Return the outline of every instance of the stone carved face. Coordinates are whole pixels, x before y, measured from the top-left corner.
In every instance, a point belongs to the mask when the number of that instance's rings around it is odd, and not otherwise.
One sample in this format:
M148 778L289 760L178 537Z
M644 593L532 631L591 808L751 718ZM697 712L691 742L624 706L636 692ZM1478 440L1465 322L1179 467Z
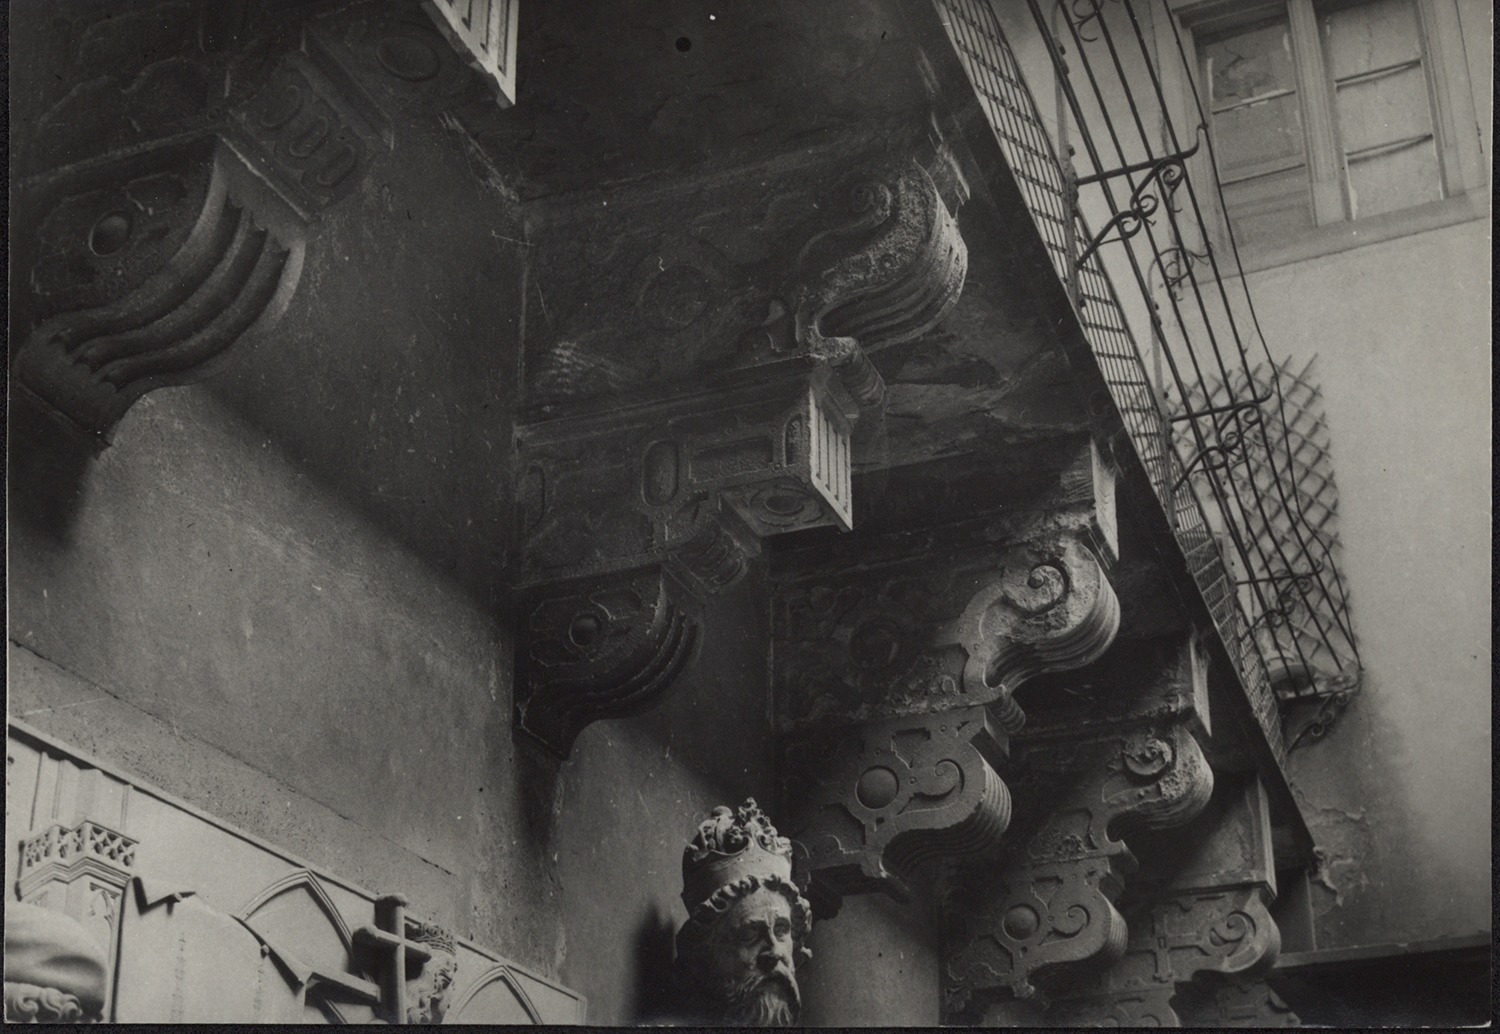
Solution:
M455 957L444 952L435 952L417 979L407 983L407 1024L434 1024L441 1023L447 1009L447 996L457 969L457 961Z
M717 919L703 946L702 976L710 986L711 994L723 1003L728 1023L759 1026L787 1026L796 1022L801 1004L795 973L793 906L784 894L761 886L737 901Z

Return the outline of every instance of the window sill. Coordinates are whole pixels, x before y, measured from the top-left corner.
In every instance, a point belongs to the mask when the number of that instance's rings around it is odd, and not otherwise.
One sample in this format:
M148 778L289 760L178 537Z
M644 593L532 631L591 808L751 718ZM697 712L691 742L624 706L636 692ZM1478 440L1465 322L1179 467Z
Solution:
M1369 245L1490 216L1490 198L1488 189L1477 189L1445 199L1355 222L1343 222L1318 228L1286 241L1247 245L1240 248L1241 267L1246 274L1350 250Z

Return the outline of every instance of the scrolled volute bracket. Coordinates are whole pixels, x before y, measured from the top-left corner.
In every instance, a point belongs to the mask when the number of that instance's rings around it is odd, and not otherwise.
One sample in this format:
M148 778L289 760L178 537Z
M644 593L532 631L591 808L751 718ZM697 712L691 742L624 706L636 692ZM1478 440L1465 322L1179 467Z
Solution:
M906 881L921 863L933 857L975 854L995 849L1010 821L1010 793L997 773L1006 758L1007 740L982 705L828 731L793 745L787 752L791 774L788 798L805 802L796 819L794 839L803 848L798 864L806 869L815 914L823 918L835 915L844 895L882 892L901 902L910 899Z
M634 715L654 705L692 661L701 643L701 613L696 595L660 567L613 576L539 587L526 593L521 606L518 639L514 728L517 738L556 759L566 759L578 734L594 720Z
M1065 536L1050 540L1040 539L1010 549L999 560L1000 573L972 596L958 620L938 636L938 644L956 643L968 654L962 677L964 690L973 699L992 703L1003 727L1012 732L1019 728L1025 717L1011 698L1016 688L1037 673L1078 668L1100 657L1114 640L1120 624L1120 603L1098 559L1077 537Z

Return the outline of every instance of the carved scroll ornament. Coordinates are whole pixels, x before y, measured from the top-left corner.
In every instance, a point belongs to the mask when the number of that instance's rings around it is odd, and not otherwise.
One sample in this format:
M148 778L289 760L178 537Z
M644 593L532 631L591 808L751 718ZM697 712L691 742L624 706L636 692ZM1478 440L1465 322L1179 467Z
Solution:
M515 732L556 758L565 758L578 734L594 720L637 714L654 704L692 659L699 645L699 623L682 601L691 598L660 568L611 578L547 586L530 594L524 602L518 640L515 715Z
M1065 771L1049 772L1046 778L1061 780L1067 785L1015 860L985 885L971 917L963 921L947 966L951 1008L961 1012L972 998L1008 992L1022 998L1036 994L1036 981L1066 969L1103 968L1121 957L1127 946L1126 924L1114 904L1135 861L1118 833L1128 828L1166 828L1187 822L1208 803L1214 780L1200 747L1182 720L1165 727L1122 731L1075 746Z
M962 646L968 657L963 670L963 688L973 699L996 703L1002 724L1013 732L1025 718L1012 700L1013 691L1028 678L1041 672L1066 670L1083 666L1103 655L1119 629L1120 609L1118 599L1096 557L1074 537L1065 537L1055 542L1031 544L1009 551L1002 560L1000 577L988 583L971 598L951 632L938 637L939 646L952 639Z
M1041 672L1078 668L1100 657L1119 628L1119 602L1101 565L1077 534L1047 533L1002 550L969 548L942 558L932 555L867 569L788 579L778 591L774 677L783 725L797 730L988 704L1005 730L1018 730L1025 718L1011 696L1024 681Z
M868 354L889 345L913 340L933 328L959 298L967 269L967 247L930 174L914 160L882 176L861 176L844 190L845 221L816 233L804 246L793 263L790 295L797 342L813 357L828 362L839 371L852 395L864 407L880 405L885 387Z
M191 382L241 337L268 330L286 309L301 273L303 246L269 231L231 185L232 169L238 160L221 147L209 158L179 151L164 152L121 189L81 192L62 199L42 225L42 258L32 278L35 291L64 309L44 321L24 339L13 367L17 382L84 431L104 437L136 399L154 388ZM95 269L88 285L71 285L58 271L82 264Z
M803 803L794 839L805 848L815 915L833 915L845 894L881 891L903 901L910 897L902 879L927 858L984 852L996 847L1010 820L1010 794L996 770L1004 761L1006 736L993 726L984 706L868 724L835 734L823 734L789 753L795 770L788 796Z

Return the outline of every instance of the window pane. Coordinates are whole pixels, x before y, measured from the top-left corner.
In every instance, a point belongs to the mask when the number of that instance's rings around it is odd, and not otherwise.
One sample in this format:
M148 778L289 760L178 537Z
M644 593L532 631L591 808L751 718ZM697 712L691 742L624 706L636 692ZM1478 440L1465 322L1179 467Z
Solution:
M1421 58L1420 38L1416 13L1412 0L1376 0L1368 3L1327 12L1322 19L1326 51L1331 74L1337 80L1361 73Z
M1303 136L1290 37L1285 19L1213 39L1204 45L1203 52L1212 98L1215 146L1221 174L1227 181L1264 164L1300 157L1303 152Z
M1439 163L1431 137L1418 143L1362 160L1349 160L1348 171L1351 207L1356 219L1405 208L1441 198Z
M1285 237L1314 227L1306 168L1300 166L1290 170L1252 178L1224 186L1224 196L1237 242L1241 244Z
M1335 83L1335 115L1344 152L1351 213L1357 219L1438 199L1442 196L1441 173L1434 135L1431 102L1421 46L1420 26L1413 0L1377 0L1367 3L1319 11L1325 56Z
M1430 135L1432 126L1426 79L1421 66L1414 66L1394 73L1339 86L1337 92L1337 116L1345 153L1351 156L1378 145Z

